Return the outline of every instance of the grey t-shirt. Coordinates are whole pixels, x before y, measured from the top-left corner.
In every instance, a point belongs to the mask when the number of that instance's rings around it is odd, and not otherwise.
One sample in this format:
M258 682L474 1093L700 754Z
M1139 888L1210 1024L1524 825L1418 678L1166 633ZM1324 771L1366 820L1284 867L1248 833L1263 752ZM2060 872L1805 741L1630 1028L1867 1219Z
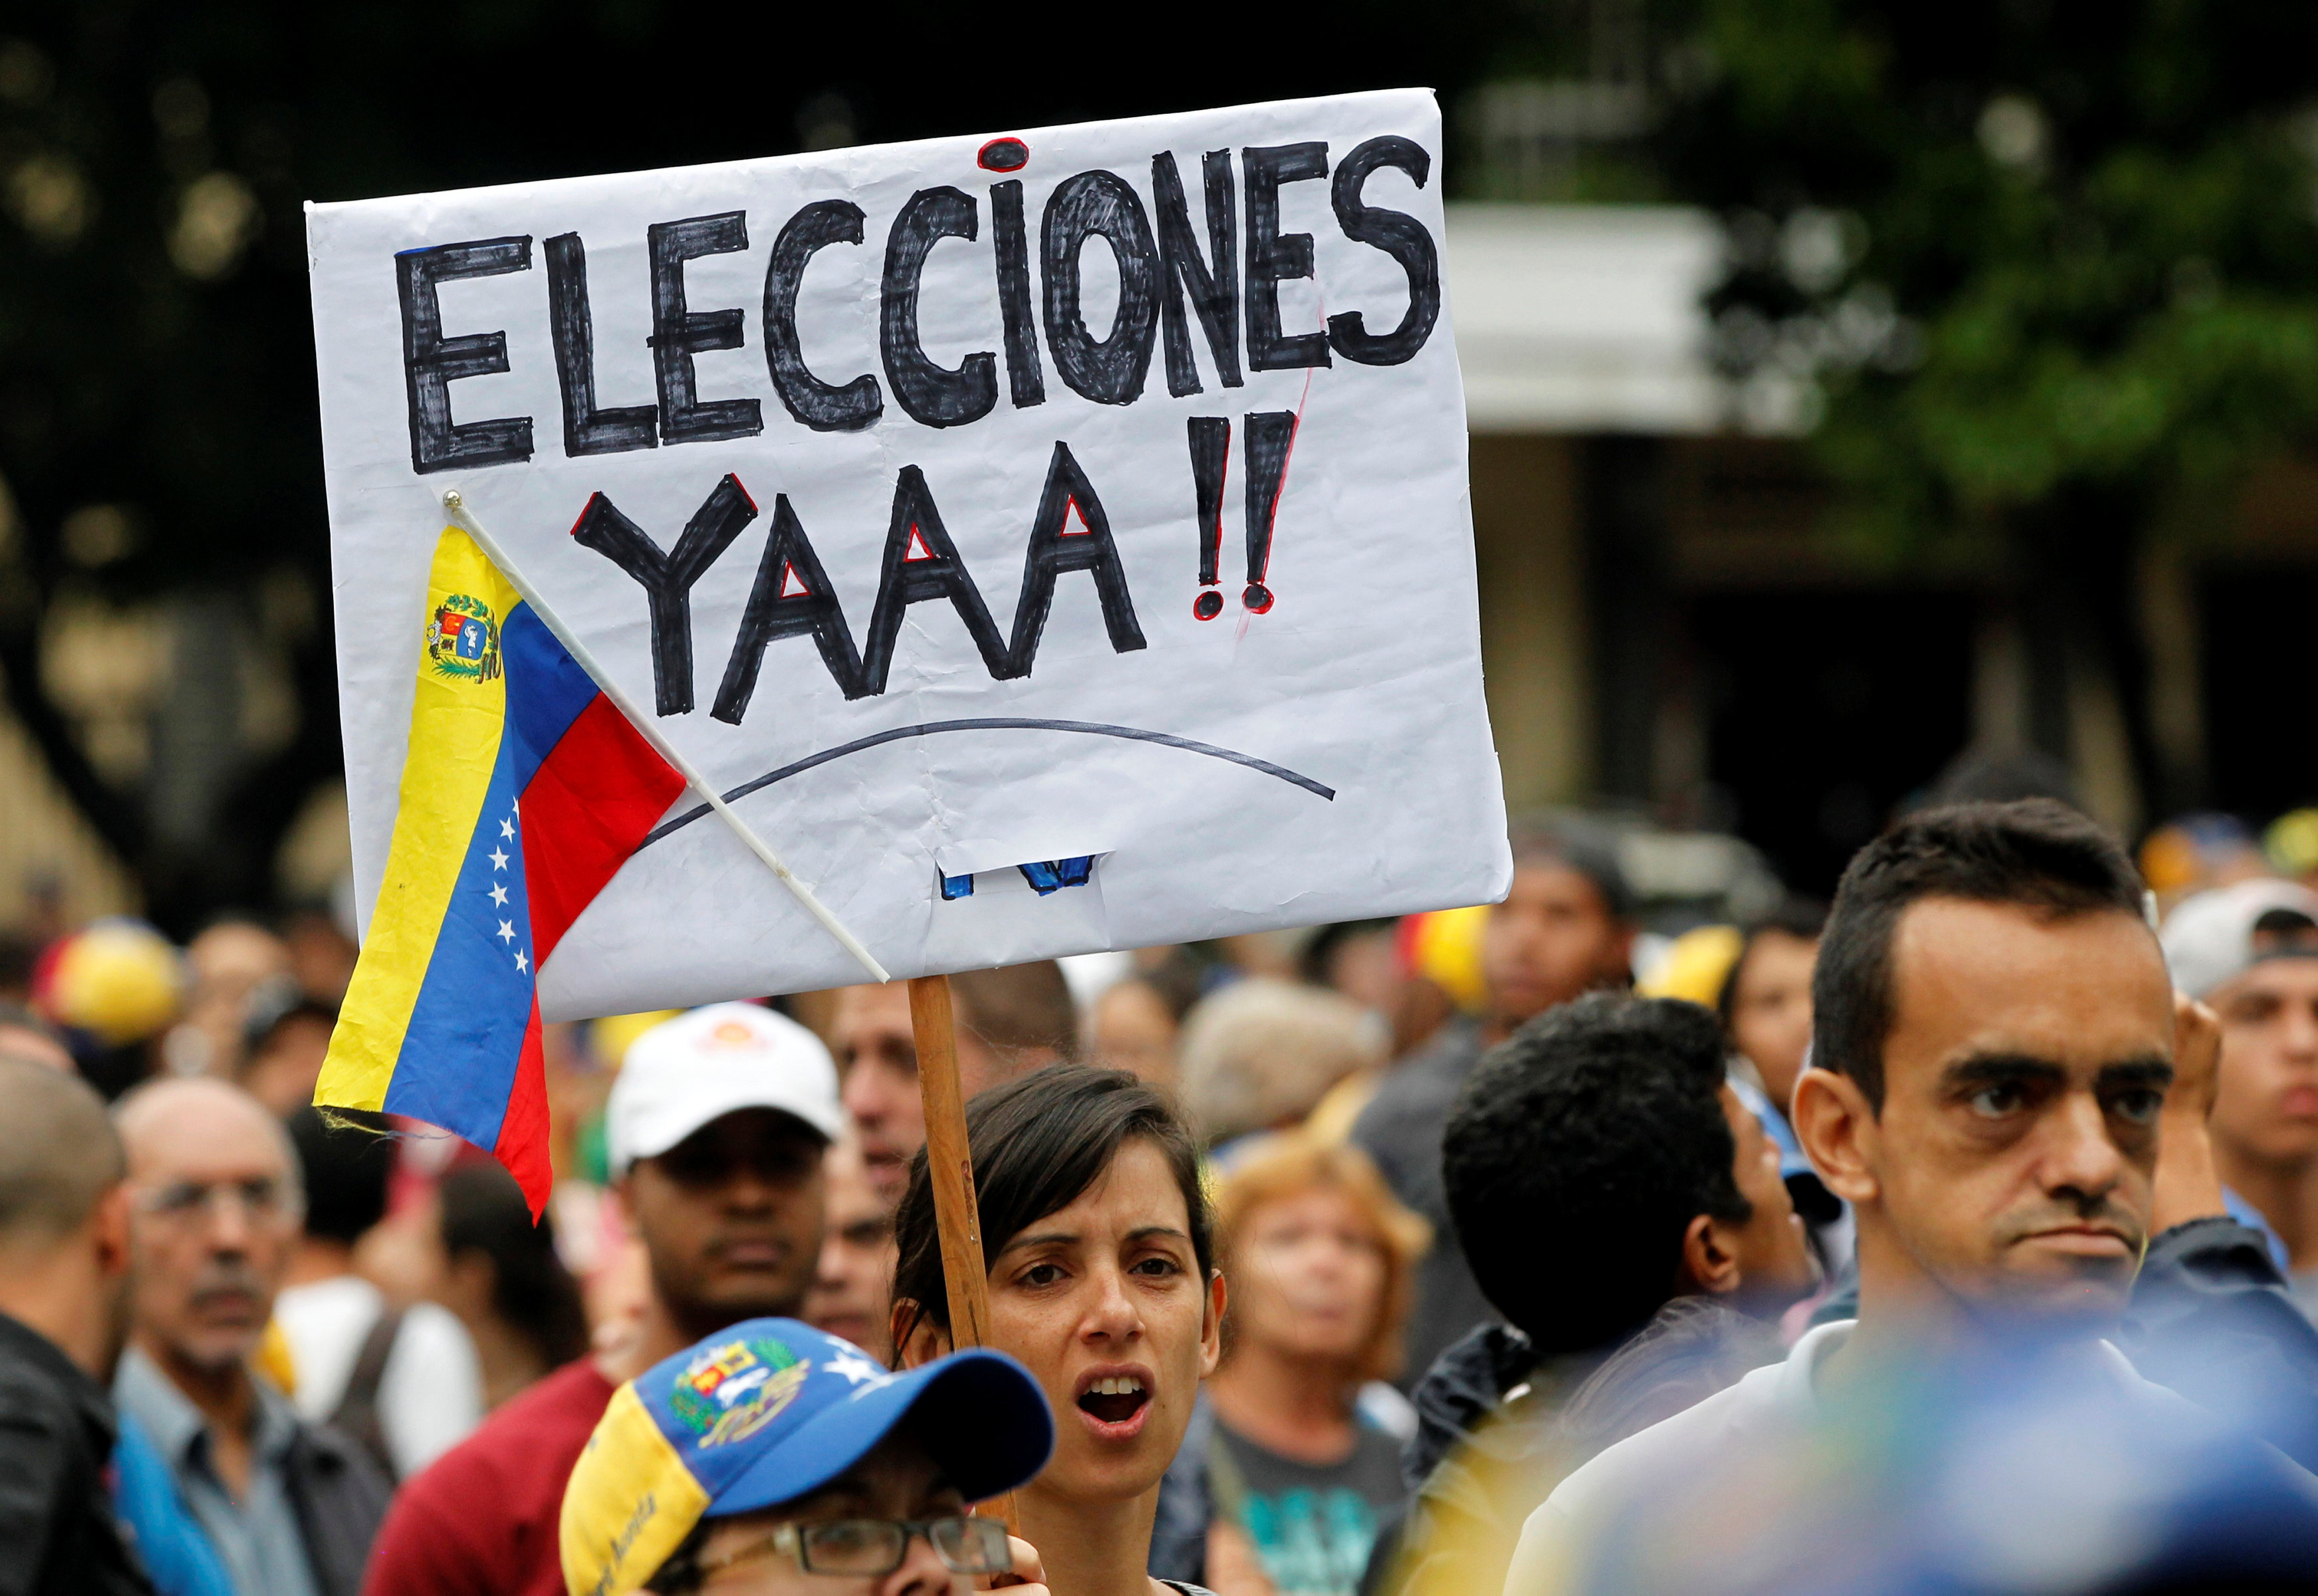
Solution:
M1236 1480L1210 1475L1217 1515L1231 1513L1257 1551L1278 1596L1352 1596L1357 1592L1380 1525L1406 1497L1398 1465L1399 1443L1363 1423L1352 1454L1340 1463L1322 1467L1285 1457L1238 1435L1218 1421L1216 1439Z

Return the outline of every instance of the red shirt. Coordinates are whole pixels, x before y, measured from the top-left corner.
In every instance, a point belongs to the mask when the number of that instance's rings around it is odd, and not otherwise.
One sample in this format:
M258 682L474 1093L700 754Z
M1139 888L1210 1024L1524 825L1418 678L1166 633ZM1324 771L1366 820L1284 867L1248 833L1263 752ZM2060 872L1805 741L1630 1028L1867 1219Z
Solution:
M551 1374L495 1411L474 1433L402 1485L377 1537L363 1590L368 1596L565 1596L558 1543L561 1505L570 1474L616 1388L585 1358Z

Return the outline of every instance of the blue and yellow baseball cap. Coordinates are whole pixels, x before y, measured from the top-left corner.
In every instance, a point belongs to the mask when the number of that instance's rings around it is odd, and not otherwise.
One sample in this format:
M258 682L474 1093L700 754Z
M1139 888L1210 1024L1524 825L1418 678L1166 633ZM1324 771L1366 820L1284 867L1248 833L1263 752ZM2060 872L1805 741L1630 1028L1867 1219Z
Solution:
M571 1474L562 1507L559 1548L571 1596L621 1596L642 1588L701 1520L755 1511L811 1493L843 1475L912 1414L922 1419L918 1433L948 1479L969 1501L982 1501L1025 1484L1044 1467L1055 1443L1052 1414L1034 1378L1015 1359L987 1349L961 1351L898 1376L883 1368L858 1348L793 1319L766 1318L740 1323L652 1367L616 1391Z

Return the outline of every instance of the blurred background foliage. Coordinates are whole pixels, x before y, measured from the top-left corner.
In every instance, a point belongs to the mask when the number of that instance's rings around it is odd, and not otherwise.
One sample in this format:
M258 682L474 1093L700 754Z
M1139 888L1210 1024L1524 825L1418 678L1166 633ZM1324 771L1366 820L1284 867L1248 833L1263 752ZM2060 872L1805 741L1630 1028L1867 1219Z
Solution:
M1711 297L1719 360L1743 381L1802 380L1821 418L1812 444L1839 489L1835 518L1851 538L1894 560L1957 542L1995 544L2031 626L2031 741L2065 745L2064 656L2090 656L2117 684L2142 786L2169 810L2194 801L2197 772L2170 767L2151 731L2150 673L2136 624L2136 556L2151 539L2194 540L2223 527L2254 469L2312 437L2318 413L2318 9L2305 4L2028 2L1926 8L1837 0L1697 0L1661 58L1662 112L1651 139L1667 191L1721 213L1730 238L1730 275Z

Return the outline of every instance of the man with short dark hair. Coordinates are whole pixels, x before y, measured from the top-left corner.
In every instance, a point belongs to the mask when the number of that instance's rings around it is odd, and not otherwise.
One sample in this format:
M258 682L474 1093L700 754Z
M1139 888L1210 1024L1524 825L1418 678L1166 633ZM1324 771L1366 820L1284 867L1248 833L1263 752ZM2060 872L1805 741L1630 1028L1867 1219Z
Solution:
M2023 1325L2063 1346L2116 1403L2170 1417L2182 1405L2098 1342L2118 1328L2146 1248L2224 1220L2205 1135L2215 1041L2210 1016L2177 1005L2135 873L2115 841L2087 820L2048 800L1929 811L1904 822L1855 857L1839 888L1814 975L1815 1061L1796 1086L1794 1127L1816 1167L1857 1214L1858 1317L1812 1330L1786 1358L1607 1450L1565 1480L1529 1520L1506 1591L1540 1591L1578 1566L1612 1524L1628 1547L1658 1534L1663 1482L1725 1456L1810 1446L1828 1392L1969 1349L2000 1349L2006 1331Z
M1817 1276L1779 1171L1778 1152L1727 1083L1721 1031L1712 1013L1692 1003L1601 993L1581 998L1534 1019L1483 1060L1459 1100L1443 1135L1443 1170L1449 1207L1481 1289L1510 1324L1481 1327L1442 1355L1415 1394L1424 1427L1404 1456L1404 1471L1417 1492L1383 1587L1410 1596L1449 1596L1500 1586L1523 1520L1562 1475L1597 1450L1780 1354L1770 1318L1810 1288ZM1635 1346L1613 1372L1606 1361L1630 1341Z
M115 1517L104 1476L115 1440L114 1411L105 1393L128 1329L129 1204L122 1151L96 1093L71 1074L24 1058L0 1056L0 1591L29 1596L130 1596L152 1590Z
M831 1046L841 1076L844 1104L858 1134L868 1177L889 1207L897 1206L906 1183L909 1161L925 1140L913 1032L906 987L900 982L840 989L831 1028ZM1078 1019L1067 983L1055 960L1017 964L951 975L960 1085L966 1098L1032 1071L1074 1056Z
M1414 1384L1449 1346L1491 1315L1452 1230L1441 1171L1442 1136L1451 1106L1486 1050L1538 1015L1594 990L1622 988L1631 982L1630 957L1635 930L1632 893L1612 852L1597 839L1564 828L1524 821L1511 833L1514 874L1506 898L1490 910L1484 934L1483 973L1488 996L1485 1016L1446 1024L1426 1045L1392 1068L1354 1125L1351 1139L1370 1156L1397 1196L1434 1226L1435 1244L1420 1266L1416 1298L1406 1329L1406 1380Z
M1785 1307L1812 1284L1812 1269L1761 1126L1741 1106L1728 1084L1720 1029L1708 1011L1687 1002L1594 993L1539 1018L1485 1060L1457 1104L1443 1135L1444 1181L1451 1214L1484 1294L1546 1356L1612 1346L1649 1321L1672 1295L1692 1292Z
M650 1287L642 1321L622 1345L563 1367L496 1410L475 1433L406 1484L383 1529L364 1591L368 1596L562 1596L557 1529L567 1477L619 1384L679 1349L745 1318L796 1314L813 1278L823 1228L823 1152L845 1124L829 1053L804 1027L758 1006L726 1002L695 1010L648 1030L630 1046L606 1109L607 1152L621 1204L647 1255Z

